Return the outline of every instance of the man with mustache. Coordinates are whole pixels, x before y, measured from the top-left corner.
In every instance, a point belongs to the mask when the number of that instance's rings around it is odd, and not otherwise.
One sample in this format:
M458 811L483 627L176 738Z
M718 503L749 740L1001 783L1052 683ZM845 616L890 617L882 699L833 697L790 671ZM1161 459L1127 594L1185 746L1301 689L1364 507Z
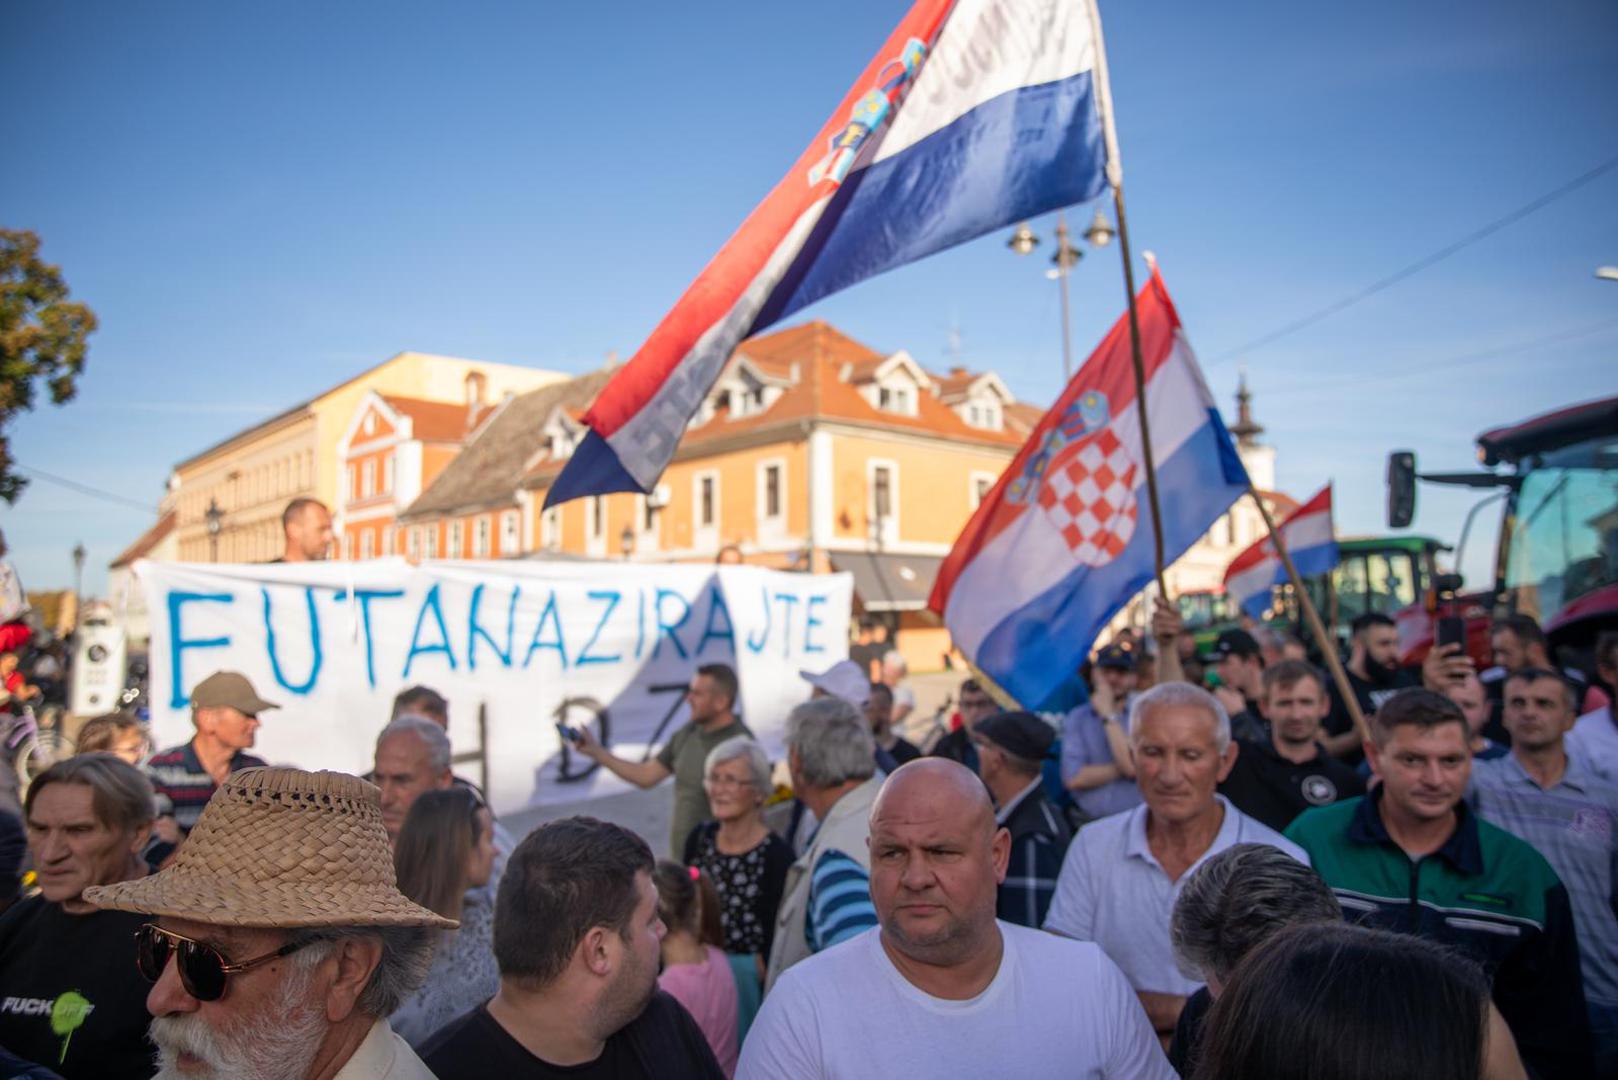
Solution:
M1387 699L1375 715L1365 753L1379 782L1367 796L1305 811L1286 831L1336 893L1347 918L1369 926L1426 937L1463 952L1482 965L1492 980L1493 1000L1516 1037L1523 1060L1536 1076L1594 1076L1573 911L1568 892L1545 857L1523 840L1479 818L1463 802L1473 767L1469 730L1463 712L1444 695L1414 687Z
M230 775L213 795L172 864L149 878L86 889L84 899L104 909L148 916L128 948L151 987L146 1001L163 1080L430 1080L432 1075L385 1019L422 981L431 959L433 929L453 929L457 924L411 902L397 888L377 788L349 775L284 768L250 768ZM119 954L109 951L99 962L121 967Z
M1367 612L1352 620L1350 652L1346 673L1363 715L1369 720L1383 703L1402 690L1420 685L1419 677L1399 665L1400 648L1398 632L1393 618L1377 612ZM1324 723L1327 735L1323 742L1329 752L1356 766L1364 758L1361 741L1347 707L1334 683L1330 688L1332 707Z
M928 758L909 763L888 777L870 813L871 892L881 924L799 963L785 973L766 999L744 1045L737 1073L739 1080L810 1080L821 1077L881 1076L1058 1078L1075 1076L1161 1080L1174 1076L1121 972L1094 943L1062 940L995 919L998 884L1006 872L1010 837L997 825L987 790L974 773L948 759Z

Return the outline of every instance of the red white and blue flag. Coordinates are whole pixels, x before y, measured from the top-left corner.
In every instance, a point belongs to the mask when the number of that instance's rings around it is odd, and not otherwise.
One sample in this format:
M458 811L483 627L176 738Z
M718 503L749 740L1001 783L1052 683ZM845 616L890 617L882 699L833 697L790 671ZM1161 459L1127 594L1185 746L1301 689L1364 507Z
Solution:
M964 655L1019 701L1037 708L1075 672L1106 622L1155 577L1155 550L1127 315L1116 323L1043 419L966 527L940 569L930 601ZM1150 435L1156 468L1166 562L1187 550L1249 488L1249 481L1200 371L1169 294L1155 267L1137 302Z
M1276 527L1301 577L1325 574L1339 564L1332 514L1332 489L1329 483ZM1227 569L1224 580L1228 595L1251 617L1260 619L1270 604L1272 588L1286 580L1286 571L1270 538L1266 535L1235 557Z
M857 282L1034 215L1096 198L1107 186L1105 142L1097 105L1099 45L1092 0L917 0L792 168L704 269L628 364L605 386L584 417L590 429L547 495L547 505L593 494L653 489L691 419L739 342L818 300Z

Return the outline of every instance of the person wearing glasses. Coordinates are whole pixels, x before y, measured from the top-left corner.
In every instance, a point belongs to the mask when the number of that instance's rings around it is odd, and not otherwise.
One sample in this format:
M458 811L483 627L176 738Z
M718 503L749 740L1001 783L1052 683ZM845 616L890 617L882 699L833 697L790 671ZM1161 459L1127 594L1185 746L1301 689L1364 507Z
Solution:
M719 913L725 952L735 955L769 956L776 916L794 854L788 844L765 825L762 815L763 804L771 791L771 766L763 746L749 737L735 737L717 746L706 756L704 783L713 820L697 826L689 835L683 848L683 863L701 870L719 893Z
M99 909L84 897L86 888L144 877L147 869L141 854L152 825L155 803L151 785L139 770L109 753L89 753L70 758L45 769L30 785L24 805L28 844L40 886L40 894L18 901L0 919L0 1047L67 1078L144 1078L154 1075L153 1050L147 1038L146 985L127 959L142 917Z
M416 989L429 965L435 930L455 929L457 923L417 904L398 891L377 788L346 774L266 767L236 771L216 790L172 864L152 876L86 889L84 899L105 910L138 913L142 926L116 951L109 947L94 958L99 968L114 972L118 954L131 955L149 990L146 1005L163 1075L237 1078L286 1077L355 1080L429 1080L432 1075L386 1019Z

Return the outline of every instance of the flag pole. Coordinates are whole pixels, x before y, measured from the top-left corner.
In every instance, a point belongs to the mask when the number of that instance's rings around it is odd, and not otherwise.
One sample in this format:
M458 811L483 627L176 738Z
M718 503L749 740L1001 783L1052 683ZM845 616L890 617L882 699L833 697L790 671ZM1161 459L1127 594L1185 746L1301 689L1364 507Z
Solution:
M1121 164L1110 87L1105 46L1097 0L1087 0L1086 5L1094 41L1097 106L1104 137L1107 178L1113 192L1128 311L1137 411L1153 531L1155 577L1160 595L1166 602L1168 595L1164 580L1165 550L1146 395L1146 387L1132 261L1123 190Z
M1363 741L1371 741L1371 733L1337 651L1335 639L1330 636L1293 562L1292 558L1267 506L1256 490L1250 486L1248 492L1261 515L1272 543L1285 569L1299 603L1299 607L1319 647L1335 685L1349 712L1355 729Z

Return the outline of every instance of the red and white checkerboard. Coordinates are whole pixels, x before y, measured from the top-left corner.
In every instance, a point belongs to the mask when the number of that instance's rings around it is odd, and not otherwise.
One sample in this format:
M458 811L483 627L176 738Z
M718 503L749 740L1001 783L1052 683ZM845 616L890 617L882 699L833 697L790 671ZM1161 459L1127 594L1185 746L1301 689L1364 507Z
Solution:
M1110 427L1104 427L1064 449L1052 463L1043 480L1036 500L1056 525L1078 562L1097 567L1110 563L1126 547L1137 525L1138 509L1134 491L1137 465Z

